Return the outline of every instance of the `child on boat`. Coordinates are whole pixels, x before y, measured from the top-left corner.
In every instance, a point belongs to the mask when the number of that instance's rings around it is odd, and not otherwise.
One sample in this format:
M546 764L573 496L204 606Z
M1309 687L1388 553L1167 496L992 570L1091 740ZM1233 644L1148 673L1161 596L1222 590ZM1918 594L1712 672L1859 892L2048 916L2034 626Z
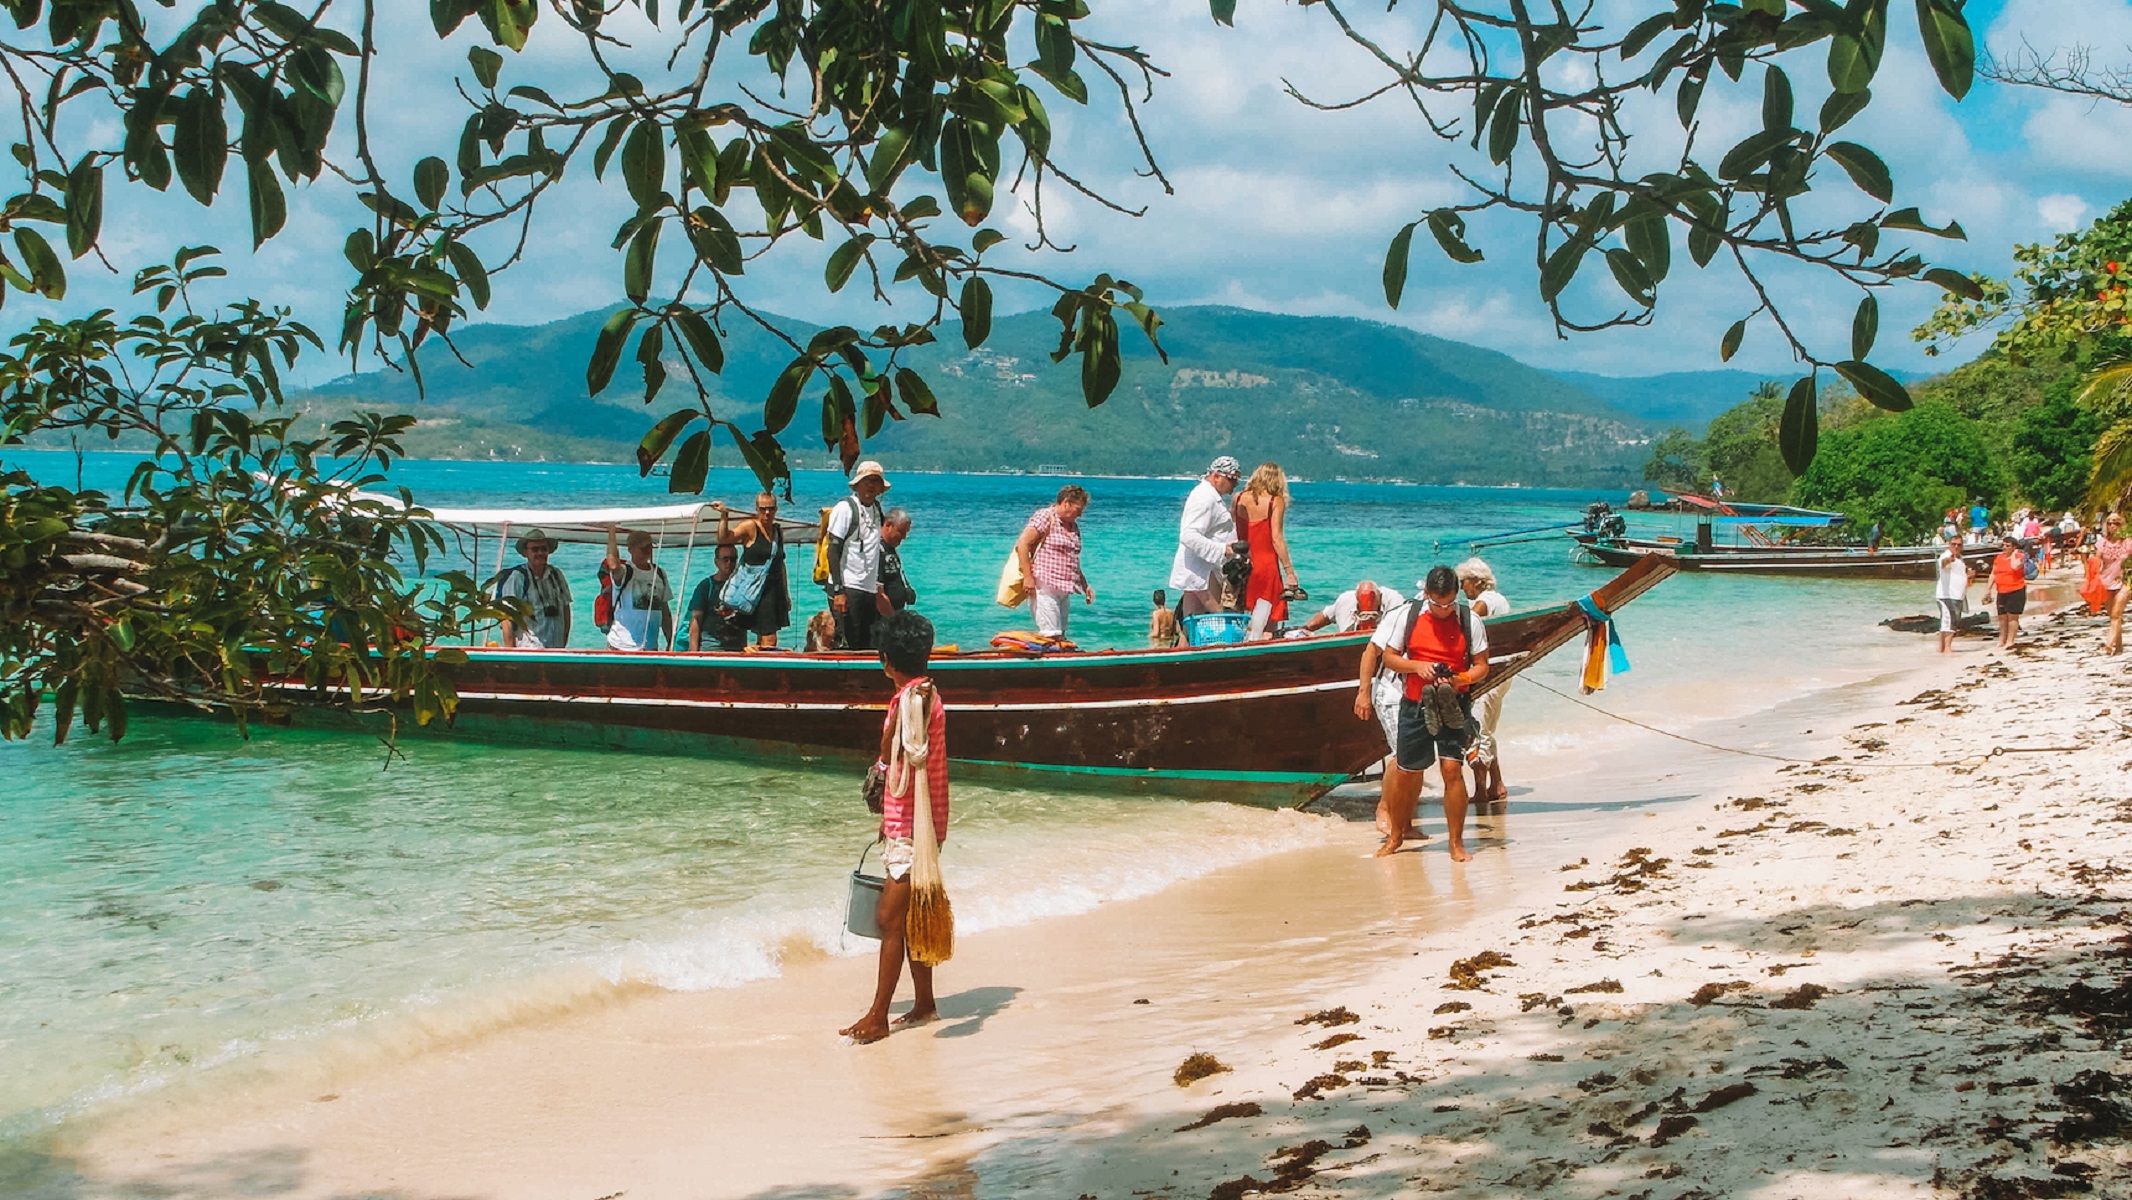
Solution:
M946 938L953 938L944 895L938 883L937 852L947 835L949 803L944 707L926 670L935 644L932 623L914 611L904 610L883 618L875 630L883 671L897 687L884 724L882 755L876 766L886 772L880 828L887 877L876 912L881 935L875 996L867 1014L839 1032L861 1045L885 1039L894 1029L920 1025L936 1019L933 964L946 958L947 945L926 945L940 940L937 930L912 929L914 891L927 887L929 894L917 897L920 917L934 904L948 924ZM912 1009L891 1023L887 1014L908 957L916 995ZM904 726L923 714L923 732ZM916 843L929 834L932 846Z

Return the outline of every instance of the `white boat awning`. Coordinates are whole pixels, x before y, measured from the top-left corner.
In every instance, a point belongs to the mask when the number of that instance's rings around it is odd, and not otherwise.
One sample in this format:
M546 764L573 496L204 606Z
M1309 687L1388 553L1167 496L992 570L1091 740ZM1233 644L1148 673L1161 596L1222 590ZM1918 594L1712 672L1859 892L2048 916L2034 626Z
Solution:
M753 515L751 509L735 509L716 502L692 502L665 506L588 509L428 508L429 520L460 534L484 541L491 538L517 539L535 528L558 542L604 545L611 530L625 536L638 530L653 535L662 545L677 546L717 540L722 530ZM818 524L780 516L778 523L789 545L816 541ZM399 498L375 492L362 492L360 499L395 508L402 507Z

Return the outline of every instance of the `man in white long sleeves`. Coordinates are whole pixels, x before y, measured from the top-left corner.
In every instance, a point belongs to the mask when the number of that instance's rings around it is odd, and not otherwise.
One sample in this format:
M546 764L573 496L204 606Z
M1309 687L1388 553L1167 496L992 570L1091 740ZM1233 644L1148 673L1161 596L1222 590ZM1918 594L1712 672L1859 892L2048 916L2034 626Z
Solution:
M1219 610L1210 593L1211 580L1231 551L1236 532L1232 510L1226 497L1236 488L1242 471L1237 459L1224 455L1214 460L1202 480L1193 489L1185 504L1179 530L1179 544L1168 585L1181 593L1181 615L1188 616Z

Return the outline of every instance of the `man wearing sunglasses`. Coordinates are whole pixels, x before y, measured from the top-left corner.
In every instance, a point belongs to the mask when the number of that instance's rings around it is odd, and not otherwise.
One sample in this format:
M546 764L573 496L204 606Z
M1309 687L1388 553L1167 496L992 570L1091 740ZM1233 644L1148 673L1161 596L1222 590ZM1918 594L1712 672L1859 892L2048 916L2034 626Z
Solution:
M1449 856L1460 863L1471 858L1462 841L1468 798L1463 765L1474 726L1469 691L1489 673L1485 627L1459 599L1459 587L1452 568L1440 565L1431 568L1421 585L1421 597L1399 614L1387 614L1370 641L1383 668L1405 678L1399 706L1394 766L1387 772L1384 788L1385 843L1378 851L1379 857L1397 851L1403 842L1419 795L1422 777L1433 760L1443 782ZM1356 702L1357 716L1365 720L1371 717L1366 689Z

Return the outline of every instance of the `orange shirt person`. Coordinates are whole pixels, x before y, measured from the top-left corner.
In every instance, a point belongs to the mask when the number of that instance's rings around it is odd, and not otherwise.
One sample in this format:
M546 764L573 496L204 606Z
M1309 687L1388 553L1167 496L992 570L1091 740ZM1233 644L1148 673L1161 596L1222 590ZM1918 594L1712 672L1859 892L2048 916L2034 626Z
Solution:
M1995 610L2000 633L1998 648L2002 650L2011 649L2019 633L2019 619L2025 609L2028 558L2013 535L2009 533L2002 538L2002 550L1993 560L1991 569L1995 598Z

